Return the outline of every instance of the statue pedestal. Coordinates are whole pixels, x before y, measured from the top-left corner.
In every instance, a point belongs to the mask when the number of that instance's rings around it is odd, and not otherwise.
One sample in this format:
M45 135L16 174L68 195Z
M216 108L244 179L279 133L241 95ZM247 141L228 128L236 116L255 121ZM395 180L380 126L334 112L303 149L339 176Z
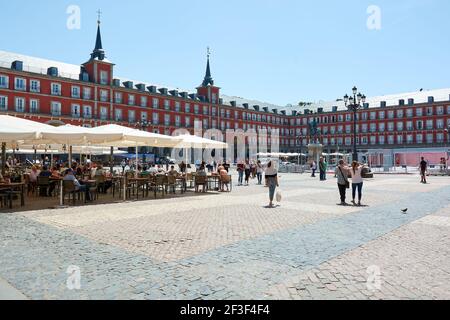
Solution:
M322 155L323 151L323 145L321 144L310 144L309 146L308 144L309 155L308 153L309 159L309 161L314 161L318 164Z

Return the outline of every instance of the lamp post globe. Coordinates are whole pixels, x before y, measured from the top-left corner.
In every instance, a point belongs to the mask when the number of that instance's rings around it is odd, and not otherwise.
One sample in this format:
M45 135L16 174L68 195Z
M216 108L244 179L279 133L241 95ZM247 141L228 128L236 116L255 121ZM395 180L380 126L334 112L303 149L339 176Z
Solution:
M365 104L366 100L366 96L361 93L358 93L358 89L355 85L352 89L353 96L348 97L347 93L344 97L345 106L349 109L348 110L353 112L353 161L358 161L357 140L357 116L358 110L362 109L362 104Z

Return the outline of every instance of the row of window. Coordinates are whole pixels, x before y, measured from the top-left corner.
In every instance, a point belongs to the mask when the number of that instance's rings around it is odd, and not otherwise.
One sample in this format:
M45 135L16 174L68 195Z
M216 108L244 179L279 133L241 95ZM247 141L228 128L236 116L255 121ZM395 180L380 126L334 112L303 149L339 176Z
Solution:
M162 122L160 122L160 114L156 112L152 114L152 119L149 121L147 112L141 110L139 121L144 123L149 122L155 125L162 123L166 126L172 126L173 122L176 127L182 127L182 119L184 119L183 126L190 127L198 123L204 128L210 128L209 118L201 120L197 118L193 119L189 116L184 116L165 114ZM27 110L25 98L20 97L16 97L14 101L14 111L19 112L40 113L39 99L30 99L29 110ZM94 114L93 107L89 105L72 104L70 116L74 118L84 118L88 119L92 118ZM118 122L127 121L131 123L137 122L137 112L134 110L124 110L120 108L115 108L113 119ZM247 130L251 129L258 130L267 130L271 132L272 128L258 125L244 123L241 128L237 122L234 125L234 129L242 129ZM220 126L221 130L231 129L232 126L230 121L218 121L213 119L211 123L211 128L217 128ZM51 102L51 106L50 111L52 116L61 116L61 102ZM110 118L109 113L109 107L99 107L99 120L107 120ZM11 110L8 106L8 97L4 96L0 96L0 111L6 111Z
M448 122L446 127L445 119L437 119L435 120L431 119L425 121L421 120L413 121L403 121L383 123L359 124L357 124L356 128L356 132L368 133L369 132L382 132L387 131L391 132L395 131L399 131L428 130L436 130L444 129L450 124L450 119L446 122ZM345 126L329 126L319 127L320 132L323 134L332 134L353 133L353 126L354 125L350 124ZM291 131L291 135L308 135L308 128L304 128L302 129L297 129L294 134Z
M420 133L418 134L398 135L394 136L394 135L385 136L381 135L379 136L361 137L357 137L357 141L356 141L358 145L383 145L387 144L391 145L398 144L421 144L425 143L429 144L438 143L446 143L445 133L429 134L424 134ZM321 141L323 145L344 145L349 146L353 145L353 137L347 137L343 138L339 137L337 138L325 138ZM301 143L306 146L309 143L306 139ZM291 144L292 146L292 139Z
M283 119L279 117L242 112L242 120L249 120L261 122L266 122L276 124L289 124L287 119ZM71 97L77 99L92 100L92 88L89 87L71 86ZM137 106L137 99L135 94L126 94L126 100L123 92L114 92L114 103L119 104L127 104L133 106ZM184 103L184 112L197 114L210 115L209 106L201 106L195 103L191 111L191 103ZM176 112L182 112L182 106L180 101L172 101L167 99L163 101L163 108L166 110L173 110ZM25 78L15 77L15 90L23 91L27 91L27 82ZM61 96L62 94L61 84L57 83L51 83L50 95ZM40 80L30 80L30 92L39 93L41 92ZM109 95L109 90L100 90L100 95L99 100L102 102L110 102ZM9 77L4 75L0 75L0 88L9 88ZM231 110L220 109L220 117L231 119L232 114ZM148 96L139 96L139 106L144 107L148 107ZM151 98L152 108L160 109L160 98ZM211 107L211 116L215 117L218 116L217 107ZM239 111L234 111L234 119L239 119Z
M397 110L364 112L357 113L357 120L360 121L374 120L395 119L400 119L405 117L409 118L427 116L437 116L446 114L450 114L450 105L445 107L443 106L418 107L413 109L401 109ZM353 121L353 114L349 113L347 114L343 114L328 116L291 119L290 123L292 126L297 125L305 125L305 126L314 121L320 124L342 122L346 121L347 122Z

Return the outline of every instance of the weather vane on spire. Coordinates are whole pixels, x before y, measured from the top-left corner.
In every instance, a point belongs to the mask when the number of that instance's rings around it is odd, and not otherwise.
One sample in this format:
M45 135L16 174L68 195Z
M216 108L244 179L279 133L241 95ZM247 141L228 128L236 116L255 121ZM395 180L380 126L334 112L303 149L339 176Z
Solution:
M207 54L208 60L211 54L210 48L208 45L207 50Z
M97 11L98 17L98 24L102 23L101 22L101 15L102 13L100 9Z

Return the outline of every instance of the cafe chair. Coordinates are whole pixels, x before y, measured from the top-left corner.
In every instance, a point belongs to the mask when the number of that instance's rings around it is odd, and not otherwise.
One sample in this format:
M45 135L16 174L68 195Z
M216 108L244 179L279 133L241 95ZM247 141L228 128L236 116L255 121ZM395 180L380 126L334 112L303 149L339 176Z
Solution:
M46 197L48 196L48 192L50 185L50 178L48 177L37 176L37 185L36 190L37 196L42 196Z
M63 203L67 195L68 197L69 202L72 196L72 201L74 206L76 202L76 196L78 196L78 200L84 200L84 192L79 191L81 190L76 190L75 186L73 182L74 181L63 181Z
M105 195L106 191L106 178L102 175L98 176L95 176L96 183L98 191L104 193Z
M202 186L203 188L203 193L205 193L207 188L207 176L200 176L196 175L194 179L195 179L195 192L198 193L199 191L199 186Z
M166 178L166 176L164 175L156 175L151 185L154 190L154 195L155 199L157 196L157 192L161 190L163 197L165 194L166 187L165 189L166 183L165 184Z
M8 208L12 208L12 195L6 192L0 192L0 208L6 207Z

